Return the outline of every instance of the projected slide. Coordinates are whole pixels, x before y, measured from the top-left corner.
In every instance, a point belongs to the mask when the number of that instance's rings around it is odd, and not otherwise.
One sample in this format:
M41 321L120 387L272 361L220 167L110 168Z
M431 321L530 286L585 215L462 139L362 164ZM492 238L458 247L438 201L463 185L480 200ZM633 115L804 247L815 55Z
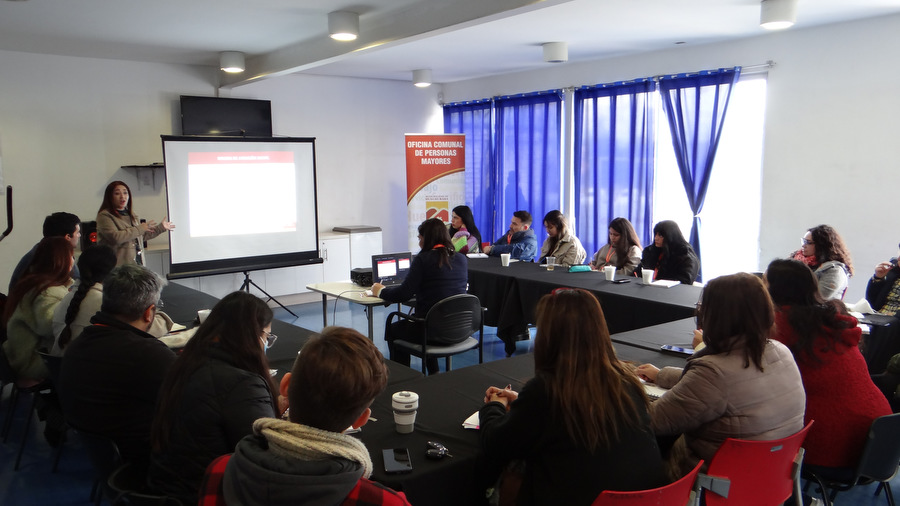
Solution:
M165 158L169 219L180 225L170 233L171 278L275 268L318 261L314 139L280 138L233 139L218 137L183 137L163 136L163 149Z
M292 152L272 152L266 153L189 153L188 178L190 228L192 237L240 235L249 230L260 233L294 232L296 228L296 207L295 168ZM250 199L255 203L266 201L267 205L242 206L232 204L242 199Z

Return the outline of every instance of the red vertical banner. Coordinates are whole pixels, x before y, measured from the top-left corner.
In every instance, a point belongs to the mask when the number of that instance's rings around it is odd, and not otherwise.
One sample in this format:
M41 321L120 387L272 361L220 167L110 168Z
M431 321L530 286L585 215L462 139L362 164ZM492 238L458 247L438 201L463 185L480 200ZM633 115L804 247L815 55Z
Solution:
M430 218L438 218L446 223L450 222L451 208L465 203L465 134L406 134L407 195L410 251L418 250L417 227L423 220Z

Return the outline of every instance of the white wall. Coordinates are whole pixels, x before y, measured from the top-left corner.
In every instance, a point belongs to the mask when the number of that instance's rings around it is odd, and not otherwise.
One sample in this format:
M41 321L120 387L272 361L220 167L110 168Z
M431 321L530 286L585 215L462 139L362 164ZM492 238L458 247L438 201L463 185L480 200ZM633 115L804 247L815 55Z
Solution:
M15 229L0 245L0 292L4 292L15 262L40 239L43 217L60 209L78 214L83 220L94 220L106 183L119 178L132 187L135 211L145 218L159 220L166 214L165 187L138 189L136 176L118 167L162 160L160 134L180 133L178 97L182 94L214 95L214 71L208 68L40 55L0 51L0 152L2 156L3 185L14 186ZM436 88L422 90L403 82L333 78L314 76L288 76L225 91L221 95L272 100L274 127L276 135L317 137L318 200L320 230L329 230L335 225L369 224L383 227L385 249L400 249L406 246L404 132L442 132ZM167 242L163 236L151 243Z
M773 60L777 65L769 71L763 178L760 268L764 268L770 260L796 250L806 229L824 222L837 228L850 248L857 271L845 299L853 302L863 296L867 280L877 262L896 255L900 229L893 217L899 214L894 199L886 195L900 182L896 165L900 155L900 144L897 140L900 112L900 33L900 15L809 29L769 34L733 42L701 46L683 46L646 55L587 64L548 65L547 70L444 85L444 102L475 99L498 95L607 82L657 75L739 65L748 66Z

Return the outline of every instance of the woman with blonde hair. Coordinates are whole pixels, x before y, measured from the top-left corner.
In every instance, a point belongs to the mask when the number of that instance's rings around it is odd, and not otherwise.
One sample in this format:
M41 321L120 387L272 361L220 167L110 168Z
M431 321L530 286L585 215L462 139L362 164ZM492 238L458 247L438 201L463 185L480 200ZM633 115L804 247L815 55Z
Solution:
M560 289L543 297L537 305L537 332L534 355L535 377L526 383L520 394L508 388L489 387L485 395L485 404L480 411L480 435L483 452L492 465L501 466L515 460L525 460L524 478L515 504L546 504L589 505L603 490L637 490L655 488L666 483L663 463L650 423L647 398L639 381L616 356L599 302L590 292L578 289Z

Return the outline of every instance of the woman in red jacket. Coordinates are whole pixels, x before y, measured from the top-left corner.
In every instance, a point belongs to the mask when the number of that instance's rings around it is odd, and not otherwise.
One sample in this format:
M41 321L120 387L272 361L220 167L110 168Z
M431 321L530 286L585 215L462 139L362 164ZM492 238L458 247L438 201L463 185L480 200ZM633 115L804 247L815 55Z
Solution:
M861 336L856 319L848 314L842 302L833 300L825 302L820 294L815 276L805 264L795 260L776 260L769 264L766 274L769 292L776 306L776 331L773 337L790 348L799 367L806 394L805 422L815 421L804 442L805 453L804 464L828 467L852 467L856 465L870 425L875 418L892 413L890 407L882 392L871 382L865 361L858 348Z

